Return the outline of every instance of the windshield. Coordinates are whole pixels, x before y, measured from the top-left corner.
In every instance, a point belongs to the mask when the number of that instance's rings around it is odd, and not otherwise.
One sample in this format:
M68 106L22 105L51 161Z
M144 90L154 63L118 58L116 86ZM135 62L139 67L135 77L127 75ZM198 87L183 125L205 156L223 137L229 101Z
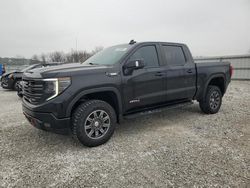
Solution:
M131 47L131 45L124 44L126 45L119 45L110 47L103 50L86 60L83 64L106 65L111 65L117 63L121 58Z

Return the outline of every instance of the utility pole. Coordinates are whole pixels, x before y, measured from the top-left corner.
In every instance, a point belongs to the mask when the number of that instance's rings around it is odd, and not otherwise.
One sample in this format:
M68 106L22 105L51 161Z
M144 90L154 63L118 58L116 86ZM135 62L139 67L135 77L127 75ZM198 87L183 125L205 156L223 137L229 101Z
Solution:
M77 51L77 37L75 41L76 43L75 42L76 47L76 53Z

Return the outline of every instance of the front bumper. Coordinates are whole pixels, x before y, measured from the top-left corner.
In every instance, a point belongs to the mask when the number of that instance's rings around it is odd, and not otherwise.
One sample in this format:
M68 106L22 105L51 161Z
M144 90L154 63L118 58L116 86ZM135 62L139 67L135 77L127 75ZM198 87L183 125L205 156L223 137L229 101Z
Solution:
M28 121L36 128L48 131L61 134L66 134L70 132L70 118L66 118L60 119L57 118L51 113L35 112L29 109L23 104L22 109L23 107L23 112Z

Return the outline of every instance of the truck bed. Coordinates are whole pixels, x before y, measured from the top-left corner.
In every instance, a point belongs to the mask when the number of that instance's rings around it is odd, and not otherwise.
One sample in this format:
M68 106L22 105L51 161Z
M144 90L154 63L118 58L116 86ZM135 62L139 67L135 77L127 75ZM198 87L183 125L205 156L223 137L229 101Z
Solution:
M230 63L228 62L208 62L204 63L195 63L197 75L196 81L197 85L197 89L196 98L198 100L201 98L203 93L204 93L203 88L206 88L206 84L214 77L220 75L224 77L225 78L224 80L229 83L231 81L230 72ZM229 84L225 83L224 83L225 87Z

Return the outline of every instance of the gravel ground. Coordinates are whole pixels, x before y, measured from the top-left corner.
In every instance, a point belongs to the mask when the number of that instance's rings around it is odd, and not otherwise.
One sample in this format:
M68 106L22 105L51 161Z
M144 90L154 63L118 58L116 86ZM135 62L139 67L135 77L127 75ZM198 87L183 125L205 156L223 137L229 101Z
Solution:
M42 131L34 128L25 120L21 110L21 102L14 92L0 90L0 187L45 187L49 186L66 187L72 186L101 187L201 187L250 187L250 81L233 81L223 99L223 104L219 113L214 115L205 115L200 112L198 103L179 109L174 109L149 116L126 121L118 127L110 141L104 145L94 148L87 148L74 141L70 136L60 135Z

